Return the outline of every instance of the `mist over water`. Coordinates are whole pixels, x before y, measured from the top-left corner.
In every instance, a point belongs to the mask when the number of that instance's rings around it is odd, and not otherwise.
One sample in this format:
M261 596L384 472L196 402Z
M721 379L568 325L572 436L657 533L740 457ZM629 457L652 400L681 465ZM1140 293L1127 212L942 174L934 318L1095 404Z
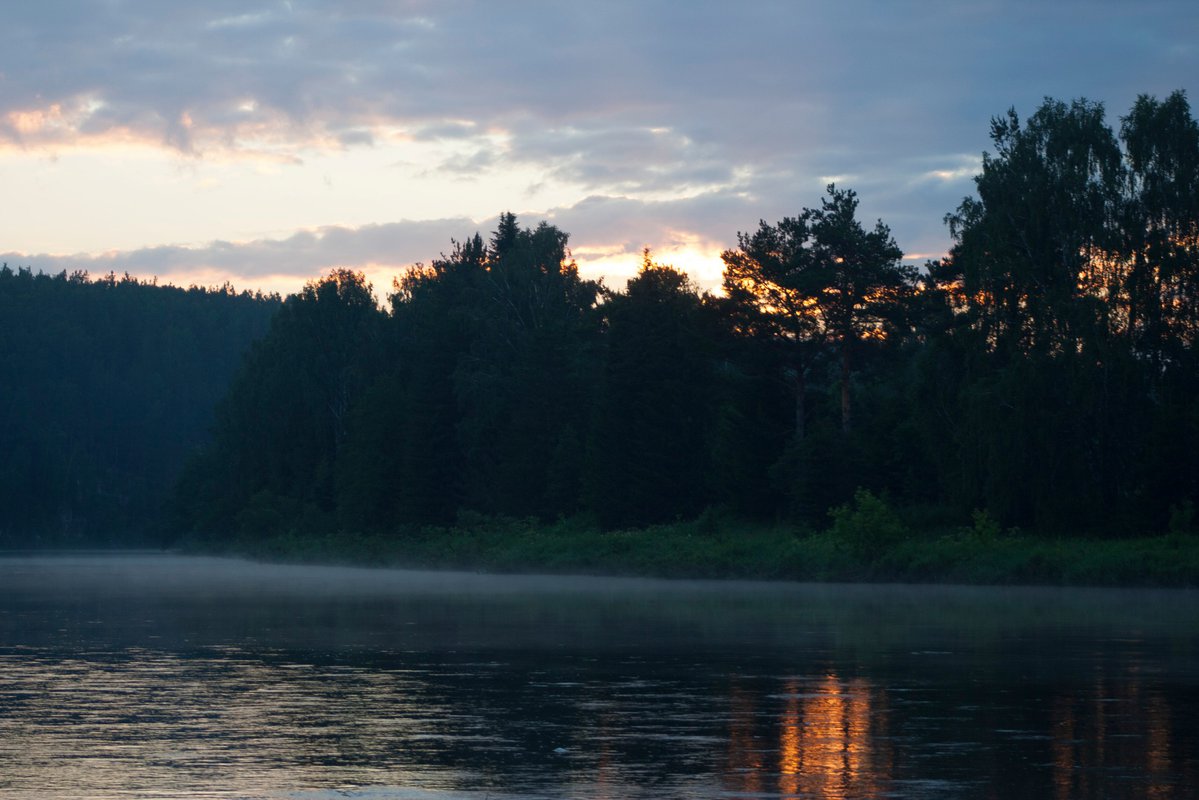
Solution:
M287 798L962 797L1195 797L1199 778L1199 601L1194 592L1009 588L810 585L487 575L252 564L246 561L134 554L0 557L0 798Z

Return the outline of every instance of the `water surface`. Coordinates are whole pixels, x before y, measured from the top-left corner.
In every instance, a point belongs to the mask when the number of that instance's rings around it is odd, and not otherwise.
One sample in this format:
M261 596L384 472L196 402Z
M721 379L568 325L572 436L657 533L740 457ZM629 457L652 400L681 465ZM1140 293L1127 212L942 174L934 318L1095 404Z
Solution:
M153 555L0 557L0 798L444 798L958 798L1189 798L1199 793L1199 603L1194 592L774 584L509 576L262 565L242 561Z

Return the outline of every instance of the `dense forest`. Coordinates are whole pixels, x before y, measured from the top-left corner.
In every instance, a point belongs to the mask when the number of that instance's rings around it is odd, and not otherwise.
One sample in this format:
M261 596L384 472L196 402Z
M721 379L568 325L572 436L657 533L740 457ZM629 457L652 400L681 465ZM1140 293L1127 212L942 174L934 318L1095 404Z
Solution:
M1047 101L1024 122L1013 112L994 120L976 192L945 217L954 241L948 257L919 269L904 263L886 224L862 225L855 193L832 185L817 206L743 234L726 254L723 293L700 293L685 275L646 256L643 267L621 292L579 277L564 232L546 223L524 228L508 213L487 240L476 233L397 280L384 311L359 273L337 270L285 300L266 337L255 345L218 410L214 442L190 465L180 485L176 517L181 527L207 536L252 537L285 531L402 531L423 524L451 525L465 515L550 520L572 517L609 530L690 518L713 506L739 519L787 519L823 527L830 511L865 488L923 525L954 524L982 511L998 525L1052 533L1137 534L1191 526L1199 486L1199 129L1181 91L1161 101L1141 96L1115 132L1098 103Z
M886 224L859 221L857 194L837 185L800 213L740 234L726 252L723 291L708 294L646 251L641 269L621 291L579 276L564 231L544 222L528 228L504 213L495 232L452 242L449 252L400 276L382 305L361 273L337 269L284 300L231 291L162 287L134 280L0 271L0 531L5 543L130 541L156 532L214 543L340 532L394 537L481 520L570 521L593 530L630 529L718 514L724 520L783 522L800 530L824 529L848 502L876 502L902 514L907 531L969 524L1034 533L1133 536L1194 529L1199 465L1199 128L1181 91L1161 100L1143 96L1113 130L1100 103L1047 101L1025 121L1012 112L994 120L975 194L945 217L954 245L945 259L909 266Z
M235 292L229 287L185 290L110 274L94 280L82 273L51 276L3 266L0 275L0 547L158 543L165 534L163 511L184 462L209 437L215 404L224 395L249 343L264 334L280 299Z

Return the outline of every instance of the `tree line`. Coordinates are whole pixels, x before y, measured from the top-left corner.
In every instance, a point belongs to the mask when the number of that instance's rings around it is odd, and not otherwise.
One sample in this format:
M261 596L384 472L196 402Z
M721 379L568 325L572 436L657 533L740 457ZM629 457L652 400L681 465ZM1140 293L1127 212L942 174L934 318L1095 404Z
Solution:
M1192 528L1199 495L1199 127L1182 92L1160 99L1141 97L1113 129L1099 103L1047 100L1025 121L1012 112L995 119L974 194L945 216L954 245L945 259L909 266L885 223L863 224L855 192L832 185L812 208L742 233L724 255L723 291L709 294L647 252L639 272L620 291L580 276L563 231L544 222L529 228L507 213L487 238L475 233L397 279L382 307L361 273L337 269L284 300L222 288L186 290L131 278L0 269L0 546L161 541L176 535L240 539L289 532L403 532L480 515L551 520L570 518L611 530L691 519L710 509L746 520L787 520L817 528L862 488L888 500L914 529L959 525L981 510L998 525L1045 533L1134 534Z
M465 514L584 519L606 528L643 526L692 517L711 507L742 517L821 523L861 487L889 499L919 525L952 524L981 509L1004 526L1055 533L1142 534L1191 523L1199 486L1199 362L1199 129L1182 92L1162 100L1142 95L1114 131L1100 103L1047 100L1025 121L1013 111L994 120L975 195L945 216L954 243L948 256L918 269L906 263L886 224L862 224L855 192L831 185L818 205L746 233L724 255L723 293L701 293L685 274L646 258L622 292L580 277L564 232L545 222L527 228L507 213L487 240L475 233L397 280L383 310L361 274L337 269L284 301L264 338L254 344L217 411L213 440L186 468L176 495L176 525L204 536L257 536L284 531L404 531L408 525L451 524Z

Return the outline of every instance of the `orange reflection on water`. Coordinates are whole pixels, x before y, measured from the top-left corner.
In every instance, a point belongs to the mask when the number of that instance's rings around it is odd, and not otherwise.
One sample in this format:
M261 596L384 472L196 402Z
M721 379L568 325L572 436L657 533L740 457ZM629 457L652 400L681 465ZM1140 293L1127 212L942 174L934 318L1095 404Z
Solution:
M868 685L860 679L843 682L830 673L802 699L802 726L799 730L797 758L802 768L803 789L806 793L828 798L842 798L852 789L856 794L866 790L865 782L874 783L871 765L871 747L870 732L871 704Z
M733 710L728 761L737 791L749 794L762 792L763 749L755 730L765 723L777 727L776 735L769 737L777 741L777 784L779 794L785 797L817 797L835 800L852 796L872 796L882 792L890 776L890 762L877 748L879 709L867 683L860 679L844 681L834 674L828 674L812 684L789 678L785 683L782 696L784 704L777 718L764 720L755 713L754 705L743 690L733 689Z
M799 791L799 777L802 767L801 722L800 711L799 684L791 679L786 685L786 706L781 722L780 745L779 792L785 795L796 795Z
M1053 781L1056 798L1101 797L1110 789L1104 775L1124 773L1143 783L1138 790L1143 797L1159 800L1190 796L1190 780L1177 781L1169 776L1179 767L1171 753L1171 711L1165 697L1156 689L1145 685L1134 669L1132 674L1117 681L1100 673L1086 692L1062 694L1054 699L1052 714L1052 746Z
M740 687L734 686L731 690L730 736L727 763L728 774L738 781L737 791L755 794L761 793L761 773L762 767L761 750L757 743L754 731L757 718L756 706L753 695Z
M1171 769L1170 748L1170 718L1169 707L1161 695L1156 693L1151 695L1147 703L1146 764L1148 775L1159 775L1167 773ZM1152 800L1164 799L1172 796L1167 786L1160 782L1153 782L1149 788L1148 797Z
M1076 740L1076 719L1069 702L1063 697L1055 698L1052 726L1053 733L1052 750L1052 760L1054 767L1053 780L1055 788L1055 797L1059 800L1069 800L1073 795L1075 751L1074 744Z

